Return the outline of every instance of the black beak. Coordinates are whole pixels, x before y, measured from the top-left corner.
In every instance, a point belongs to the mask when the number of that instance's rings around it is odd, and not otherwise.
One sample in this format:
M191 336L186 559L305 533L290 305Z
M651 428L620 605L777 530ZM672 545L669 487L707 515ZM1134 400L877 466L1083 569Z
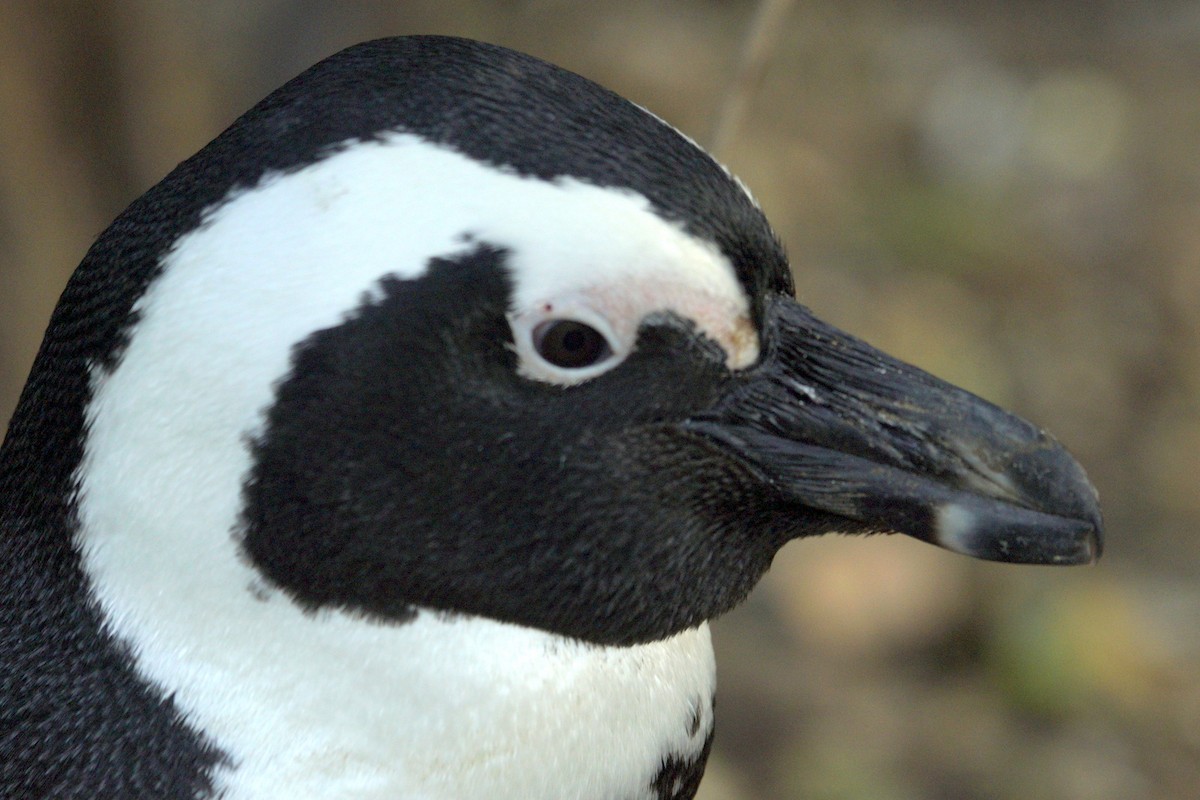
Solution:
M744 372L719 405L685 425L744 460L789 503L802 505L846 521L845 529L903 533L973 557L999 561L1044 564L1081 564L1095 561L1101 553L1101 517L1096 494L1079 464L1048 433L982 399L882 353L815 318L805 307L779 294L768 299L764 312L764 352L758 365Z

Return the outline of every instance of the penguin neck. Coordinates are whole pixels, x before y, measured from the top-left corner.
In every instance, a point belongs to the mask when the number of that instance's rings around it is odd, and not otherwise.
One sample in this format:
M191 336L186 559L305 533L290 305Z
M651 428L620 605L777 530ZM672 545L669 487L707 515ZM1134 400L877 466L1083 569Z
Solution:
M422 610L405 622L386 623L341 611L303 612L280 592L249 592L188 608L181 597L160 597L156 608L118 608L117 592L100 593L108 622L133 653L136 671L160 694L171 697L185 720L226 757L211 777L216 795L231 800L305 797L434 798L635 798L686 797L690 794L660 794L661 775L669 762L701 770L711 730L715 669L707 625L662 641L622 648L596 646L536 630L483 619Z

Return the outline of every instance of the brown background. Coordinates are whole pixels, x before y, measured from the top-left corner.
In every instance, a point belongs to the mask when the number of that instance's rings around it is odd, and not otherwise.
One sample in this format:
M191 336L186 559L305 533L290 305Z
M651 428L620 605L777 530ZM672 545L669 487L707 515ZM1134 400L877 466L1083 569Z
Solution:
M1074 449L1100 489L1108 524L1107 553L1099 567L1067 570L981 564L906 540L828 538L790 545L748 605L716 625L721 679L718 744L703 794L705 800L767 798L1078 800L1200 797L1200 256L1200 3L1025 0L1000 3L858 0L781 3L761 38L749 34L760 2L585 3L547 0L384 2L126 0L107 3L4 1L0 6L0 420L9 415L57 293L90 242L122 207L268 91L317 59L357 40L398 33L439 32L482 38L530 52L607 84L704 142L720 136L719 155L753 188L791 250L801 298L828 319L885 348L1039 421ZM736 78L747 44L763 55L760 69Z

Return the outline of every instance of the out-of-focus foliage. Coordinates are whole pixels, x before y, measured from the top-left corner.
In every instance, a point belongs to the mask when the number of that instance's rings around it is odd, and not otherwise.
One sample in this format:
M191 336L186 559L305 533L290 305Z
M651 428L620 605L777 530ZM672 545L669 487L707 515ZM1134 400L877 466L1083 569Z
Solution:
M762 80L742 87L745 113L720 156L749 183L790 248L801 297L826 318L895 353L1039 421L1075 450L1100 488L1108 524L1107 556L1096 568L1064 570L979 564L907 540L831 538L790 544L752 601L716 626L721 673L718 741L705 799L802 798L858 800L1119 800L1200 797L1200 181L1200 7L1192 0L1137 3L1036 0L996 3L815 1L797 3L776 30ZM319 58L357 40L398 33L441 32L486 39L537 54L611 86L701 139L714 129L756 2L573 3L562 0L335 2L130 0L120 3L12 1L0 7L0 420L10 412L55 298L90 241L120 209L267 91Z

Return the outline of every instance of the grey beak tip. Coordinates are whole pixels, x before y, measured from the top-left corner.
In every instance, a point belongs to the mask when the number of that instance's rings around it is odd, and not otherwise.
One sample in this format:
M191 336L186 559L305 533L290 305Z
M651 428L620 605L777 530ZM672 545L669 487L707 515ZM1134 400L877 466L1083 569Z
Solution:
M1057 565L1078 565L1095 563L1103 552L1100 518L1086 520L1067 517L1011 506L996 512L994 508L983 514L974 509L953 502L937 509L931 538L934 543L947 549L981 559L1011 563Z

